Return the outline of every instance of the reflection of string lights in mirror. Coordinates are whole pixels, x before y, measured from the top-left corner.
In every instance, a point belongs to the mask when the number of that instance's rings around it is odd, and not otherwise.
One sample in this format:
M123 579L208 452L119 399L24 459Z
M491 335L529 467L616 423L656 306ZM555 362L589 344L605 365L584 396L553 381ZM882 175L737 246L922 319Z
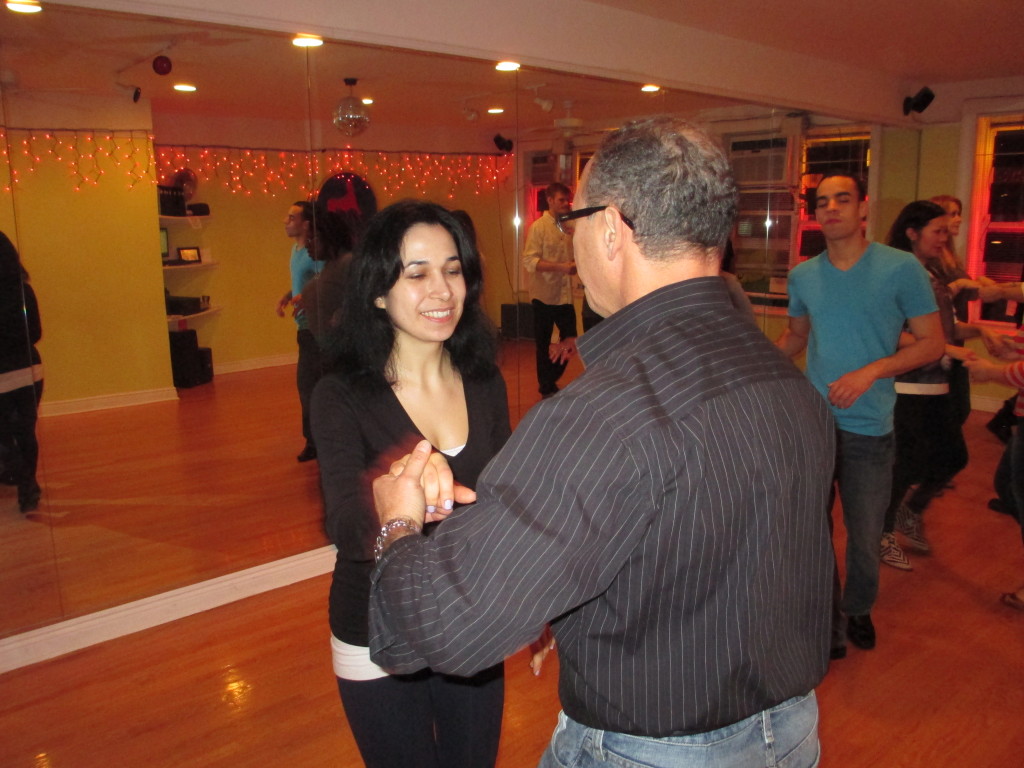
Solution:
M186 83L178 83L173 86L174 90L180 92L187 92L189 93L194 92L198 89L195 85Z
M39 0L8 0L6 5L9 10L20 13L36 13L42 11L42 7Z
M371 121L365 104L354 96L353 89L358 82L357 78L345 78L344 82L349 88L349 95L341 100L335 110L332 122L338 130L349 136L356 136L365 131Z
M315 47L319 47L323 45L323 40L319 36L310 34L298 33L292 40L292 44L297 47L311 48Z

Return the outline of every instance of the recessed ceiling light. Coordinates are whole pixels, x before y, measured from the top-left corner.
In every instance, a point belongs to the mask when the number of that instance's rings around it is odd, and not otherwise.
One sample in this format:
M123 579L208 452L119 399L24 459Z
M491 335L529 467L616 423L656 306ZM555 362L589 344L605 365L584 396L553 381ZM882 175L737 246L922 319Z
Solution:
M298 47L318 47L323 45L323 41L321 37L310 34L298 33L292 40L292 44Z
M503 114L505 108L497 107L493 107L486 110L490 114Z
M660 91L660 86L653 84L646 84L641 87L642 92L651 92L651 93Z
M520 67L520 63L513 61L501 61L496 64L496 70L501 71L517 71Z
M174 90L181 92L194 92L198 89L195 85L184 83L178 83L173 86Z
M370 97L364 97L360 100L363 104L368 106L373 104L374 103L374 99Z
M22 13L36 13L42 11L42 7L39 0L8 0L6 3L7 8L12 11Z

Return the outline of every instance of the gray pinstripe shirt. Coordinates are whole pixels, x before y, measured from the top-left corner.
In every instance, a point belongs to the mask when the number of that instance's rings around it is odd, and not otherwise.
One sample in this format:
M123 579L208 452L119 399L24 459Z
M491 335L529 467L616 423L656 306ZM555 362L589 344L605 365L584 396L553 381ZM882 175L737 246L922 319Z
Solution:
M720 277L692 279L659 289L611 316L578 341L587 371L556 397L536 405L480 477L477 504L458 510L429 538L407 537L397 540L375 571L371 600L371 649L375 661L403 673L427 666L461 675L487 667L536 638L546 620L551 622L559 647L561 703L568 717L595 728L655 736L717 730L815 687L827 669L833 559L826 518L826 499L832 473L834 427L827 405L796 368L730 302Z

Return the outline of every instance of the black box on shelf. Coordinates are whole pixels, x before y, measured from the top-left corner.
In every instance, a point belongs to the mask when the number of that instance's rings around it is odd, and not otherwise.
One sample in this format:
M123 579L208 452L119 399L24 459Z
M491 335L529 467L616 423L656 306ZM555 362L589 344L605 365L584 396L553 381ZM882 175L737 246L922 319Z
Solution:
M187 216L187 211L183 188L178 187L159 185L157 186L158 193L159 215L164 216Z
M202 311L202 299L199 297L190 297L174 296L165 294L166 310L166 314L171 315L190 315L198 313Z

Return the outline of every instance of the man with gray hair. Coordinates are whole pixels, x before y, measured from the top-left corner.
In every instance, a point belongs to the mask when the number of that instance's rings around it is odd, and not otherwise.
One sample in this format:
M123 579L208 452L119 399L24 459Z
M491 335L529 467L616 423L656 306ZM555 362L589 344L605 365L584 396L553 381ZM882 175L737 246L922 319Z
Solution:
M459 508L428 537L419 535L422 524L456 501L470 502L475 494L456 487L426 441L373 484L381 523L371 597L371 650L375 661L400 674L424 668L465 676L496 662L533 640L548 621L559 646L562 714L541 766L814 766L819 758L815 688L828 667L832 557L826 513L834 447L833 424L827 404L799 372L730 301L718 264L736 212L736 189L724 154L705 134L680 120L658 118L628 125L608 136L580 179L579 207L562 218L576 220L573 249L589 302L605 319L577 342L587 370L559 394L533 408L479 479L475 504Z

